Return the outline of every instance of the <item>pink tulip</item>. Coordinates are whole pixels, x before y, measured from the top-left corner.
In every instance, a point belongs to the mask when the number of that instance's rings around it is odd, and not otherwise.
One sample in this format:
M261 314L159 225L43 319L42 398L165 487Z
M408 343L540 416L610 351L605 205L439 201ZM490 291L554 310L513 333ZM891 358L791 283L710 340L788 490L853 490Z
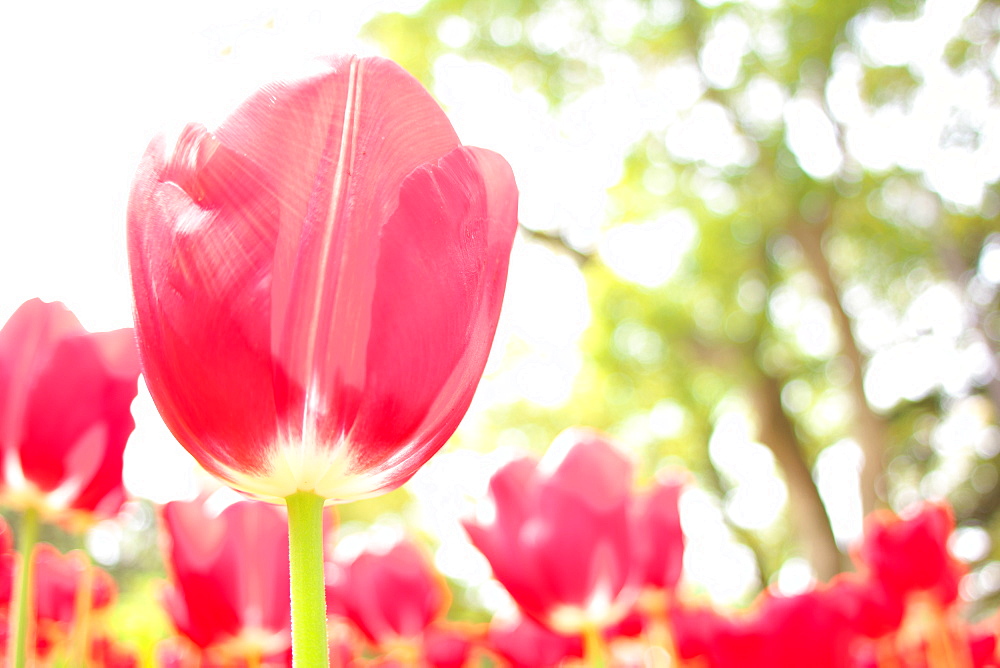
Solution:
M441 576L434 571L429 558L421 548L409 541L400 541L384 552L366 551L346 562L334 560L328 564L326 574L328 608L331 614L347 618L375 647L386 647L396 644L417 642L434 621L444 616L450 601L450 594Z
M859 572L841 574L829 582L795 596L781 596L765 590L748 610L727 616L709 607L681 604L670 607L672 634L680 657L714 668L760 665L788 668L806 665L831 668L868 666L985 665L969 657L986 656L996 640L976 635L974 644L969 630L950 607L956 602L958 581L966 569L947 552L947 541L955 525L949 508L925 503L904 519L884 510L867 517L865 538L855 552ZM967 657L957 663L951 657Z
M91 565L87 556L79 550L63 554L47 543L39 543L34 546L33 554L35 571L34 586L34 614L36 622L36 655L41 658L57 647L66 650L69 639L78 624L83 623L78 617L78 605L82 594L89 598L88 613L109 609L117 599L117 585L108 573ZM90 587L90 592L81 593L81 587Z
M949 554L947 543L955 527L954 517L950 509L943 505L926 503L914 508L908 516L901 518L888 511L876 512L866 518L865 538L855 552L855 560L864 568L889 592L903 599L919 592L927 593L939 605L946 607L957 600L959 581L968 569Z
M585 628L605 628L624 618L637 592L640 571L632 566L636 527L632 507L632 466L629 460L597 432L573 428L558 437L541 463L529 458L517 459L499 470L490 481L490 492L496 515L489 522L464 524L474 545L489 559L495 575L526 614L554 630L569 634L582 632Z
M107 635L94 638L90 644L90 653L88 665L91 668L137 668L140 664L138 654L131 648L121 644Z
M637 524L634 547L636 566L640 571L642 584L655 590L673 592L681 576L683 561L684 537L681 526L678 502L685 483L684 476L678 475L654 482L653 486L637 497L634 506Z
M133 185L128 214L128 239L138 337L144 373L159 411L176 437L206 469L237 489L273 502L303 491L341 502L396 489L445 443L467 410L488 356L499 314L517 215L517 192L508 163L491 151L462 146L443 112L418 82L391 61L375 58L340 57L326 60L301 77L271 83L255 94L215 131L190 124L174 145L159 137L148 147Z
M424 660L430 668L462 668L468 665L478 637L477 629L456 624L440 624L424 629L421 646Z
M137 392L138 362L132 329L89 334L61 303L46 303L36 299L21 305L0 332L0 497L5 505L21 509L32 508L44 517L71 525L95 517L116 515L125 499L122 475L123 450L135 425L129 407Z
M849 668L852 646L857 637L845 618L824 592L814 590L796 596L784 597L765 593L758 598L751 609L727 617L707 607L677 607L673 609L671 619L678 653L682 660L712 668L736 668L744 666L766 666L776 668L799 668L806 665L821 668Z
M755 638L747 638L739 619L725 614L708 605L696 604L694 605L672 606L670 612L671 640L683 665L703 665L709 668L734 668L741 657L746 655L753 656L760 651Z
M89 564L89 558L81 550L63 554L50 544L40 543L33 548L36 573L34 610L39 620L51 620L70 627L75 617L79 587L86 582L91 589L89 596L91 610L100 610L109 608L117 598L117 585L107 572Z
M90 564L87 556L78 550L63 554L50 544L37 542L32 549L35 576L32 585L33 628L35 637L34 654L40 659L50 657L53 653L66 652L71 634L79 630L79 625L87 623L78 618L81 602L86 602L87 615L110 609L117 597L117 585L107 572ZM12 550L6 523L0 521L3 536L0 540L0 610L9 613L12 608L11 594L17 556ZM7 641L7 624L0 624L0 656ZM104 653L100 639L94 637L92 650Z
M288 531L284 512L273 505L249 501L235 503L213 518L204 508L203 498L192 502L170 502L163 509L163 523L168 538L165 552L171 582L164 595L164 607L178 632L204 651L227 657L269 656L285 651L290 645Z
M491 622L487 636L487 644L490 649L508 662L514 668L551 668L562 665L567 659L583 657L583 646L580 638L560 635L526 617L520 617L507 621L495 619Z

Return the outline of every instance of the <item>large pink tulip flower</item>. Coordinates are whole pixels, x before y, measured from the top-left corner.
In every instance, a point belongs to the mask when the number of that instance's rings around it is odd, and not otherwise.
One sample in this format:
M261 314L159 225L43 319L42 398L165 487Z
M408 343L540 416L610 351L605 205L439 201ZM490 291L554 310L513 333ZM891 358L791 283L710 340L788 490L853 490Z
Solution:
M402 485L447 441L468 409L486 362L497 325L517 218L517 191L509 165L493 151L462 146L441 108L415 79L389 60L347 56L318 61L308 72L263 86L214 131L192 123L171 144L161 137L150 143L133 184L128 209L128 244L137 334L144 375L155 403L172 433L209 472L247 495L288 506L296 664L320 665L327 660L320 531L322 505L377 495Z
M387 492L405 482L452 434L468 407L484 367L497 324L517 215L517 192L509 165L493 151L462 146L441 108L414 78L389 60L339 56L319 63L304 75L265 85L214 131L190 124L173 144L159 137L148 147L133 185L128 214L128 241L137 330L144 373L158 409L172 432L205 468L235 488L265 500L280 501L302 491L333 501L345 501Z

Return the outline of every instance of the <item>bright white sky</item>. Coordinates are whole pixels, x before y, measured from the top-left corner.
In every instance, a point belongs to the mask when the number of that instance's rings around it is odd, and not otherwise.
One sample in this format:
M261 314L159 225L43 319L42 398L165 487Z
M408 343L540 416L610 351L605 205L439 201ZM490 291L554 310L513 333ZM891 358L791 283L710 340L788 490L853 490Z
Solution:
M357 42L358 28L375 12L421 4L412 2L224 1L180 0L175 2L13 3L0 24L0 57L5 119L0 134L0 323L30 297L64 301L92 331L131 326L131 310L124 237L125 204L132 173L151 136L194 120L214 126L256 86L309 57L339 51L375 53L374 46ZM492 67L445 56L435 65L438 95L465 143L496 149L510 160L522 190L521 218L529 227L567 229L576 243L595 248L621 277L652 287L667 282L698 233L688 213L672 210L656 220L631 222L605 234L607 188L617 182L626 151L650 127L668 125L665 140L674 156L719 168L753 160L755 147L737 135L721 107L700 99L703 89L692 63L676 62L650 79L623 57L601 61L608 83L553 115L537 92L515 90L508 76ZM984 184L1000 176L1000 152L989 144L972 154L938 149L933 131L952 113L943 98L978 111L990 143L1000 138L1000 119L976 76L950 77L936 60L946 36L972 7L972 0L935 0L924 17L897 25L872 19L857 25L869 60L881 64L913 63L936 88L918 98L909 111L893 108L869 115L855 97L859 58L848 53L838 62L828 95L833 114L850 129L846 141L858 158L874 169L899 164L926 173L928 181L956 206L979 206ZM565 402L581 360L575 344L590 318L583 280L570 261L531 244L519 243L511 267L508 297L495 354L468 423L481 419L476 408L523 397L549 407ZM950 320L920 321L920 309L894 321L861 291L853 295L856 312L866 316L861 338L880 350L868 380L875 404L887 408L908 394L925 393L955 373L961 314ZM487 573L456 531L449 511L484 492L486 476L510 451L490 455L456 452L439 456L412 484L423 500L421 522L443 538L438 564L451 575L482 583ZM784 490L767 449L754 444L741 406L722 413L710 455L736 487L727 503L733 522L764 530L780 517ZM722 528L717 502L694 491L682 502L690 540L689 575L719 601L740 599L755 582L753 561ZM806 171L825 179L842 167L844 158L815 99L788 99L776 83L761 78L746 89L754 123L788 122L790 146ZM133 492L160 501L191 494L195 484L191 462L162 426L144 390L134 408L138 427L128 452L127 481ZM825 451L816 473L840 540L851 540L861 527L856 493L857 446L845 441ZM740 19L728 18L715 25L698 61L714 85L733 85L741 52L752 47L764 52L781 46L765 31L752 36ZM836 343L816 334L829 330L829 315L808 286L776 295L768 307L776 321L799 333L803 347L818 355ZM554 49L566 40L567 18L551 11L529 27L531 40ZM639 426L648 437L675 428L682 416L664 404ZM937 313L953 312L958 302L946 289L930 284L920 304ZM611 42L639 17L622 1L605 27ZM951 425L971 453L984 425L969 418ZM444 26L441 38L457 45L468 39L469 26L457 18ZM780 585L792 590L809 579L801 562L793 562ZM1000 283L1000 240L982 271ZM818 403L833 422L844 408L835 395ZM959 466L938 482L941 491L968 473ZM498 39L523 28L499 21L491 29ZM982 367L983 360L966 351L960 361L968 370ZM915 356L938 361L921 369L907 362ZM499 595L487 586L482 596L495 606ZM714 206L728 207L723 189ZM775 3L759 0L753 5L765 9Z

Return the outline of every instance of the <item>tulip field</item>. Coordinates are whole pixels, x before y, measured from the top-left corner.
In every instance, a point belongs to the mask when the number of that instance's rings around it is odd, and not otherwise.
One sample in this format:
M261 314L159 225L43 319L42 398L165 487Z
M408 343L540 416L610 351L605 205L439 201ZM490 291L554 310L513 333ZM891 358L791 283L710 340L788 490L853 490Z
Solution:
M45 542L32 543L40 521L79 531L90 520L118 514L126 498L120 475L121 453L133 422L128 410L140 366L126 331L87 334L63 306L35 301L26 303L0 332L0 348L9 378L28 391L8 392L8 406L19 407L21 420L5 423L21 449L11 451L4 469L4 500L22 511L15 550L11 527L2 527L8 660L23 665L177 666L406 665L457 667L474 665L769 666L996 666L996 626L969 623L960 616L959 584L969 568L948 552L948 541L956 525L947 505L926 503L899 517L886 510L872 515L852 556L855 569L793 596L765 591L745 610L726 610L682 595L684 536L678 504L689 477L676 470L645 488L636 488L633 462L603 433L580 428L563 431L542 459L519 457L497 470L489 484L490 518L467 520L464 529L518 607L519 616L479 624L447 620L452 593L425 546L412 537L342 558L333 553L337 530L334 512L319 513L320 600L324 637L306 639L321 646L321 659L307 663L300 656L313 648L293 643L294 606L309 598L290 596L289 545L291 507L244 499L213 513L207 496L165 504L160 513L167 576L158 599L175 633L145 651L114 634L107 622L118 594L114 579L79 550L64 554ZM46 385L55 364L70 388L89 387L89 402ZM53 432L50 412L62 396L67 419Z
M1000 668L1000 7L991 0L523 0L383 0L361 3L180 0L167 5L15 5L0 43L11 117L2 129L6 221L0 229L0 663L11 668L506 668Z

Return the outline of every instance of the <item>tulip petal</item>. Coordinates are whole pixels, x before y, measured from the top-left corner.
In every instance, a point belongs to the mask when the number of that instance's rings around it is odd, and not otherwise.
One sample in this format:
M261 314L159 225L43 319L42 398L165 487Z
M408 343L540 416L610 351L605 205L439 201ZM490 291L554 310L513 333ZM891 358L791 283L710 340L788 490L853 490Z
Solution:
M219 132L224 141L230 141L229 126L233 126L233 144L244 147L251 159L272 161L280 149L286 153L282 158L309 166L305 175L294 170L283 180L276 194L285 207L273 265L272 346L277 366L277 399L289 440L311 440L322 420L322 440L333 444L351 425L359 390L365 382L365 347L369 339L376 267L382 242L379 233L400 199L399 185L409 172L458 146L458 139L444 113L418 82L390 60L346 58L331 61L331 71L316 77L267 88L249 101Z
M107 345L118 347L117 338L132 342L131 329L102 334L99 341L92 335L75 336L61 340L54 350L47 366L37 375L25 416L24 446L19 451L24 476L44 491L50 492L59 487L65 489L67 505L92 512L103 497L121 485L122 457L126 442L135 425L128 408L137 392L138 364L133 346L131 357L131 374L127 373L128 355L124 352L115 362L126 374L117 376L109 372L104 354ZM53 419L53 406L60 406L58 419Z
M60 303L47 303L34 298L21 305L0 331L0 449L18 448L22 437L23 419L36 374L48 363L52 349L58 341L67 336L86 333L84 328L70 311Z
M367 347L365 385L350 436L358 468L387 473L384 484L391 487L405 480L449 438L468 408L489 354L503 296L508 260L516 226L516 188L508 164L498 155L486 150L463 147L451 152L435 165L424 166L410 175L402 187L399 207L383 230L373 298L371 332Z
M613 505L604 502L597 512L588 501L587 486L571 490L552 484L543 489L540 501L538 531L534 532L531 546L538 568L554 599L568 606L577 607L580 611L587 610L589 618L608 624L618 621L626 610L623 604L629 596L623 590L629 583L631 560L628 496Z
M290 641L289 584L287 550L287 521L280 509L267 504L245 501L228 506L218 517L208 517L201 499L194 502L171 502L164 507L164 523L171 539L168 554L173 586L167 590L164 603L177 629L200 646L207 647L243 638L265 643L269 652L285 649Z
M532 520L532 514L537 512L540 490L545 482L538 477L537 464L533 459L525 457L508 462L491 477L489 493L496 515L488 525L482 525L466 521L463 525L472 543L489 560L495 576L512 595L522 609L544 624L551 608L548 583L534 558L525 558L525 555L534 555L539 524Z
M495 507L495 518L496 530L515 540L520 528L537 507L538 501L539 475L537 469L537 462L527 456L509 462L496 471L489 481L489 495Z
M135 302L137 335L142 341L143 371L159 411L180 442L201 446L191 450L202 465L217 475L225 476L225 466L242 470L264 471L266 450L275 440L275 412L272 388L268 316L270 293L269 268L276 236L277 210L260 170L198 126L187 127L171 156L166 156L162 140L154 141L148 149L133 189L129 207L129 252Z
M643 575L644 585L672 591L676 587L681 575L685 540L681 525L678 503L685 482L678 476L657 483L644 494L637 498L634 510L638 529L635 533L634 548L635 558Z
M178 630L200 647L207 647L226 635L235 633L239 628L239 602L232 599L225 575L232 572L231 564L226 564L225 539L227 527L224 522L212 522L205 514L201 501L189 502L170 502L163 507L164 525L170 538L168 545L168 563L172 571L173 586L166 589L163 598L163 605Z
M560 433L546 453L540 464L541 469L551 471L551 484L570 492L586 489L590 492L581 498L581 502L594 506L593 511L600 512L620 507L630 496L633 473L631 461L599 431L583 428L569 428Z
M488 633L488 645L517 668L549 668L565 665L568 657L583 657L583 648L580 636L563 636L528 618L519 617L514 620L506 622L494 618L490 625Z
M367 551L360 554L349 563L332 563L328 569L327 596L335 613L349 619L374 645L384 645L399 639L416 639L438 617L443 615L448 605L447 586L433 569L428 557L411 541L400 541L384 553Z

